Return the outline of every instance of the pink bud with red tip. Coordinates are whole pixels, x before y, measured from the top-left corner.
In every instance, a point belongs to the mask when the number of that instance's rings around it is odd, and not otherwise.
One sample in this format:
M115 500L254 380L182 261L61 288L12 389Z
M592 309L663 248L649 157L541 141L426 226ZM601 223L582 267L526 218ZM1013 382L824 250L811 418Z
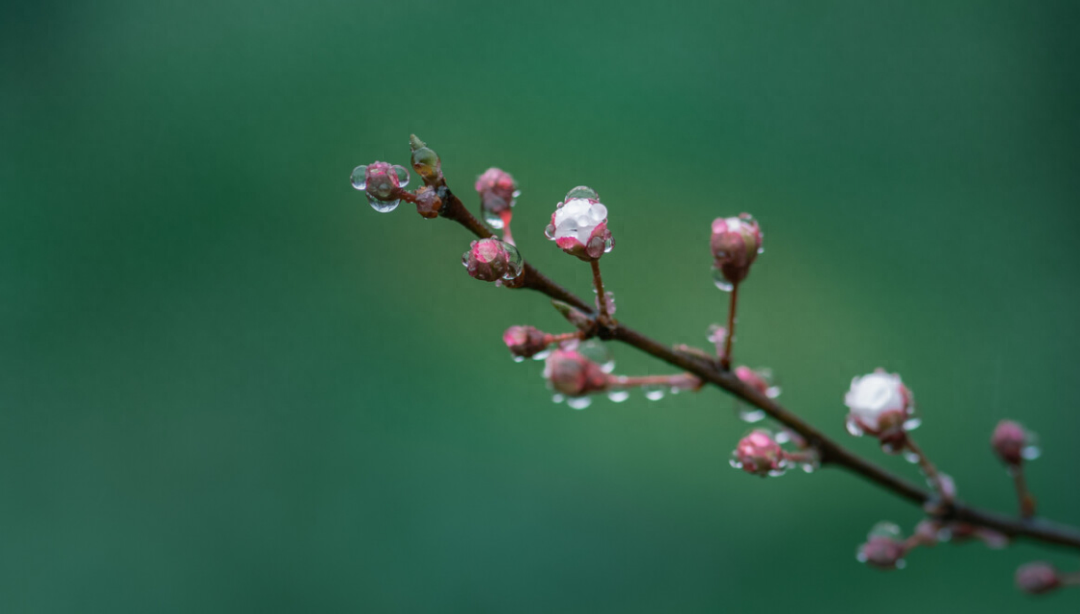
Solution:
M736 217L718 218L712 223L712 232L710 244L712 254L714 258L714 267L717 272L717 284L721 289L729 290L747 277L751 266L762 249L762 241L763 237L758 224L749 214L744 213Z
M783 449L770 432L764 429L755 429L739 441L732 455L731 465L753 475L770 476L782 475L786 469L786 464Z
M509 222L511 210L519 193L516 182L510 174L500 169L492 167L479 176L475 184L475 188L481 197L481 207L485 221L494 228L501 229Z
M423 218L432 219L439 217L439 212L443 204L435 189L428 186L423 186L416 192L416 205L417 211Z
M1054 565L1044 562L1031 562L1019 567L1015 575L1016 586L1022 591L1034 595L1047 593L1059 588L1063 583Z
M517 279L522 273L522 259L519 252L514 246L494 238L473 241L470 245L470 249L463 254L462 262L467 269L469 275L482 281L511 281Z
M576 350L568 349L557 349L550 354L546 360L543 376L547 379L554 390L568 397L580 397L607 390L610 384L610 376L604 372L600 365L590 360Z
M613 249L614 243L613 237L607 227L607 208L600 202L598 194L590 188L580 185L569 192L563 202L558 203L551 222L545 230L546 236L555 242L564 251L585 261L594 261Z
M388 212L394 210L399 204L403 188L409 183L409 173L404 167L378 161L368 165L357 166L353 171L351 177L351 183L355 189L365 191L370 205L378 212Z
M522 359L535 356L546 350L548 346L548 335L532 326L511 326L504 333L503 340L514 357Z

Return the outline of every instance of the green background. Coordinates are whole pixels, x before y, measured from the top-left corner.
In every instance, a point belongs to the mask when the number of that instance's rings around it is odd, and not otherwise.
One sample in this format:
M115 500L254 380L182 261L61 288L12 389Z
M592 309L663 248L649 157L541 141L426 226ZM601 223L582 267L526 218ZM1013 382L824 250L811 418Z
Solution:
M1077 569L1077 556L1022 543L1002 552L971 544L915 551L902 572L882 573L855 563L854 550L876 520L891 519L911 530L920 511L842 471L760 480L727 467L728 452L747 427L734 418L732 400L714 389L659 401L598 402L582 413L550 402L537 363L513 364L499 338L509 324L566 328L542 297L469 280L458 261L470 238L453 223L421 220L407 204L388 216L375 213L347 183L352 166L380 159L407 164L410 131L440 151L450 184L474 206L473 179L492 164L512 172L523 189L513 226L524 256L579 293L588 293L588 267L560 252L541 235L555 204L572 185L591 184L608 204L617 247L602 263L623 321L666 342L703 344L706 327L725 318L725 297L711 285L707 239L711 219L750 210L763 223L766 250L744 288L737 358L777 370L788 406L844 443L915 480L914 468L844 434L842 397L852 376L880 366L902 373L926 418L917 438L971 502L1013 510L1011 484L988 450L988 434L1001 417L1016 417L1041 434L1045 454L1029 471L1043 513L1080 523L1077 366L1080 151L1077 9L1069 2L461 2L101 2L8 2L0 11L0 610L6 612L837 612L1077 612L1080 590L1031 601L1011 586L1015 566L1038 557ZM669 367L617 346L620 373L666 373Z

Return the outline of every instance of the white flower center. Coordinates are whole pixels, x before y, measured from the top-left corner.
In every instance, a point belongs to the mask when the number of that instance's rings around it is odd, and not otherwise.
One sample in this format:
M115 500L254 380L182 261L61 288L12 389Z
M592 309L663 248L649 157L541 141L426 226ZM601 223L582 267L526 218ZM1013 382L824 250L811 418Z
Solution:
M898 375L883 373L873 373L860 377L854 378L850 388L845 397L845 403L856 417L868 427L877 428L880 416L890 411L903 411L905 407L904 395L901 391L901 381Z
M571 237L583 244L587 243L592 232L598 225L606 220L607 210L603 204L585 199L574 199L567 202L556 211L554 220L556 240Z

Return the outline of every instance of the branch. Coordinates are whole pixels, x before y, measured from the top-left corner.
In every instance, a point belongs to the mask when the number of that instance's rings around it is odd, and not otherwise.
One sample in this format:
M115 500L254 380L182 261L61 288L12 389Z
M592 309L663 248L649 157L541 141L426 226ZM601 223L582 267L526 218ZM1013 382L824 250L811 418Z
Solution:
M800 435L819 452L821 464L838 466L857 474L884 489L921 507L933 499L933 495L850 451L764 394L745 384L730 371L720 369L715 363L691 354L679 352L644 335L621 323L603 322L598 318L599 329L596 335L602 339L620 341L692 374L749 404L761 409L772 418ZM935 516L944 521L957 521L995 530L1010 537L1021 537L1080 550L1080 530L1041 519L1019 518L977 508L958 502L951 502ZM526 261L523 268L523 279L517 287L531 289L596 316L595 308L544 275ZM443 204L438 215L458 222L480 239L492 237L492 233L472 215L446 185L440 174L435 186Z

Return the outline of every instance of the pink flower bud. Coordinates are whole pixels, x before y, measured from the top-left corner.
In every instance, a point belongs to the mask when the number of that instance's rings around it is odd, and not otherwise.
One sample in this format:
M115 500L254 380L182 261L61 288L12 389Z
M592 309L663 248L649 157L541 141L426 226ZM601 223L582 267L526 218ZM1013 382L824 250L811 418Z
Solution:
M379 212L389 212L396 208L400 201L402 189L409 183L409 173L404 167L376 161L369 165L356 167L353 171L351 181L354 188L365 191L370 205Z
M580 186L570 191L563 202L558 203L556 211L552 214L552 221L545 231L546 236L555 242L564 251L585 261L595 261L614 247L614 241L607 227L607 209L600 201L596 192L584 186Z
M519 194L516 183L510 174L500 169L493 167L484 172L476 181L475 187L481 198L481 207L485 220L495 228L502 228L504 224L504 217L515 204L515 199Z
M522 259L517 249L513 246L494 238L475 240L470 244L470 248L463 256L463 264L467 269L469 275L483 281L511 280L516 279L522 272Z
M1022 464L1024 457L1024 450L1028 443L1028 434L1020 424L1007 420L1002 420L996 427L992 435L991 444L994 451L1002 461L1009 465L1016 466Z
M718 218L712 223L711 249L714 260L714 267L723 278L718 280L718 286L724 281L731 286L738 284L747 277L751 266L762 249L762 241L763 237L758 224L749 214L744 213L737 217Z
M417 212L423 217L429 219L437 218L443 203L435 190L427 186L423 186L416 192L416 204Z
M754 475L769 476L781 475L786 469L783 449L768 430L756 429L739 441L733 453L731 462L732 466Z
M609 387L610 377L602 370L601 366L587 358L577 351L568 349L557 349L546 359L544 376L549 382L554 390L569 397L580 397L590 394L604 391Z
M772 385L770 381L770 370L767 369L756 371L745 366L738 366L735 370L736 377L749 386L768 398L776 398L780 393L779 387Z
M861 546L860 551L863 561L868 564L881 569L895 569L902 564L905 549L903 543L888 537L877 536L871 538Z
M530 358L546 350L548 346L546 334L532 326L511 326L504 333L503 340L513 356L520 358Z
M1053 591L1061 586L1061 580L1055 567L1045 562L1030 562L1018 568L1015 575L1016 586L1022 591L1033 595L1042 594Z
M899 375L887 373L883 370L879 369L873 373L860 377L853 378L850 389L845 396L845 403L850 410L847 421L849 432L860 437L865 432L878 438L887 452L896 453L901 449L907 431L918 426L918 422L914 417L914 407L912 394L902 383Z

